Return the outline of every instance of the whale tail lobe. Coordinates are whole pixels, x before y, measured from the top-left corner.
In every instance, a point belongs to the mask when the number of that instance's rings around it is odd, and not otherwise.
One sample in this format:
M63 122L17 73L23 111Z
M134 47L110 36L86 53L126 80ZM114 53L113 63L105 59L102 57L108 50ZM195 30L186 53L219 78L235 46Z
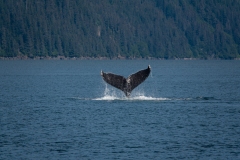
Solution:
M128 98L129 97L133 89L135 88L143 82L144 82L149 75L151 71L151 69L150 64L147 69L141 70L133 74L132 74L127 78L124 77L120 75L118 75L111 73L106 73L102 71L101 70L101 75L106 83L107 83L118 89L122 90L125 94Z

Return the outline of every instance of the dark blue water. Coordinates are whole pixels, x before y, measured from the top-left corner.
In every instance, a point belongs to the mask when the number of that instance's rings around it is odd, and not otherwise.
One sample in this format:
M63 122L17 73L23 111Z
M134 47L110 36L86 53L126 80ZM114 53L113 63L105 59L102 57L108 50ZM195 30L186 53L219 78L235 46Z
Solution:
M136 61L128 60L108 60L104 61L92 60L63 61L45 60L41 61L27 60L25 61L0 61L0 159L240 159L240 61L166 61L140 60ZM100 75L100 71L112 72L126 76L146 67L150 64L152 68L152 72L148 79L133 91L131 98L127 99L122 92L105 84Z

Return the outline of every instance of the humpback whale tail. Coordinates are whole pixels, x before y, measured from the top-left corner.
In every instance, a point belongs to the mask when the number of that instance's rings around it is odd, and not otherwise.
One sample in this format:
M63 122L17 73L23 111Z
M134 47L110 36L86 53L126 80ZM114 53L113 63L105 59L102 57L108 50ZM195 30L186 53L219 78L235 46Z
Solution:
M105 73L102 71L101 70L101 75L106 83L107 83L123 91L127 97L129 97L133 89L135 88L143 82L149 75L151 71L151 69L150 64L147 69L141 70L133 74L132 74L127 78L123 77L123 76L110 73Z

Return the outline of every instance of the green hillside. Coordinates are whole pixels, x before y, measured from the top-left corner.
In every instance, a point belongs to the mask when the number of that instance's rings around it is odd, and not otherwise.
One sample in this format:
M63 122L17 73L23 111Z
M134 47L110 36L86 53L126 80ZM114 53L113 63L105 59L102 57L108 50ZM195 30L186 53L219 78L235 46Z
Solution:
M58 56L73 57L105 57L112 58L120 56L128 58L143 58L150 57L171 59L172 58L218 58L227 59L240 58L240 1L236 0L133 0L46 0L0 0L0 57L10 57L23 56L34 57L38 56L43 57L54 57Z

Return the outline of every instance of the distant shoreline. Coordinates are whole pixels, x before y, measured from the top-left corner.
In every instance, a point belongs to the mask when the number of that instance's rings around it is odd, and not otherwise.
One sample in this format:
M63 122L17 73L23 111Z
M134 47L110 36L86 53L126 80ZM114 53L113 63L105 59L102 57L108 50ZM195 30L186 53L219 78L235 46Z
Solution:
M15 57L0 57L0 60L240 60L240 58L227 59L217 58L164 58L146 57L142 58L138 57L129 57L131 58L123 57L115 57L111 58L107 57L67 57L63 56L51 57L50 56L44 57L38 57L40 56L35 57L19 56Z

